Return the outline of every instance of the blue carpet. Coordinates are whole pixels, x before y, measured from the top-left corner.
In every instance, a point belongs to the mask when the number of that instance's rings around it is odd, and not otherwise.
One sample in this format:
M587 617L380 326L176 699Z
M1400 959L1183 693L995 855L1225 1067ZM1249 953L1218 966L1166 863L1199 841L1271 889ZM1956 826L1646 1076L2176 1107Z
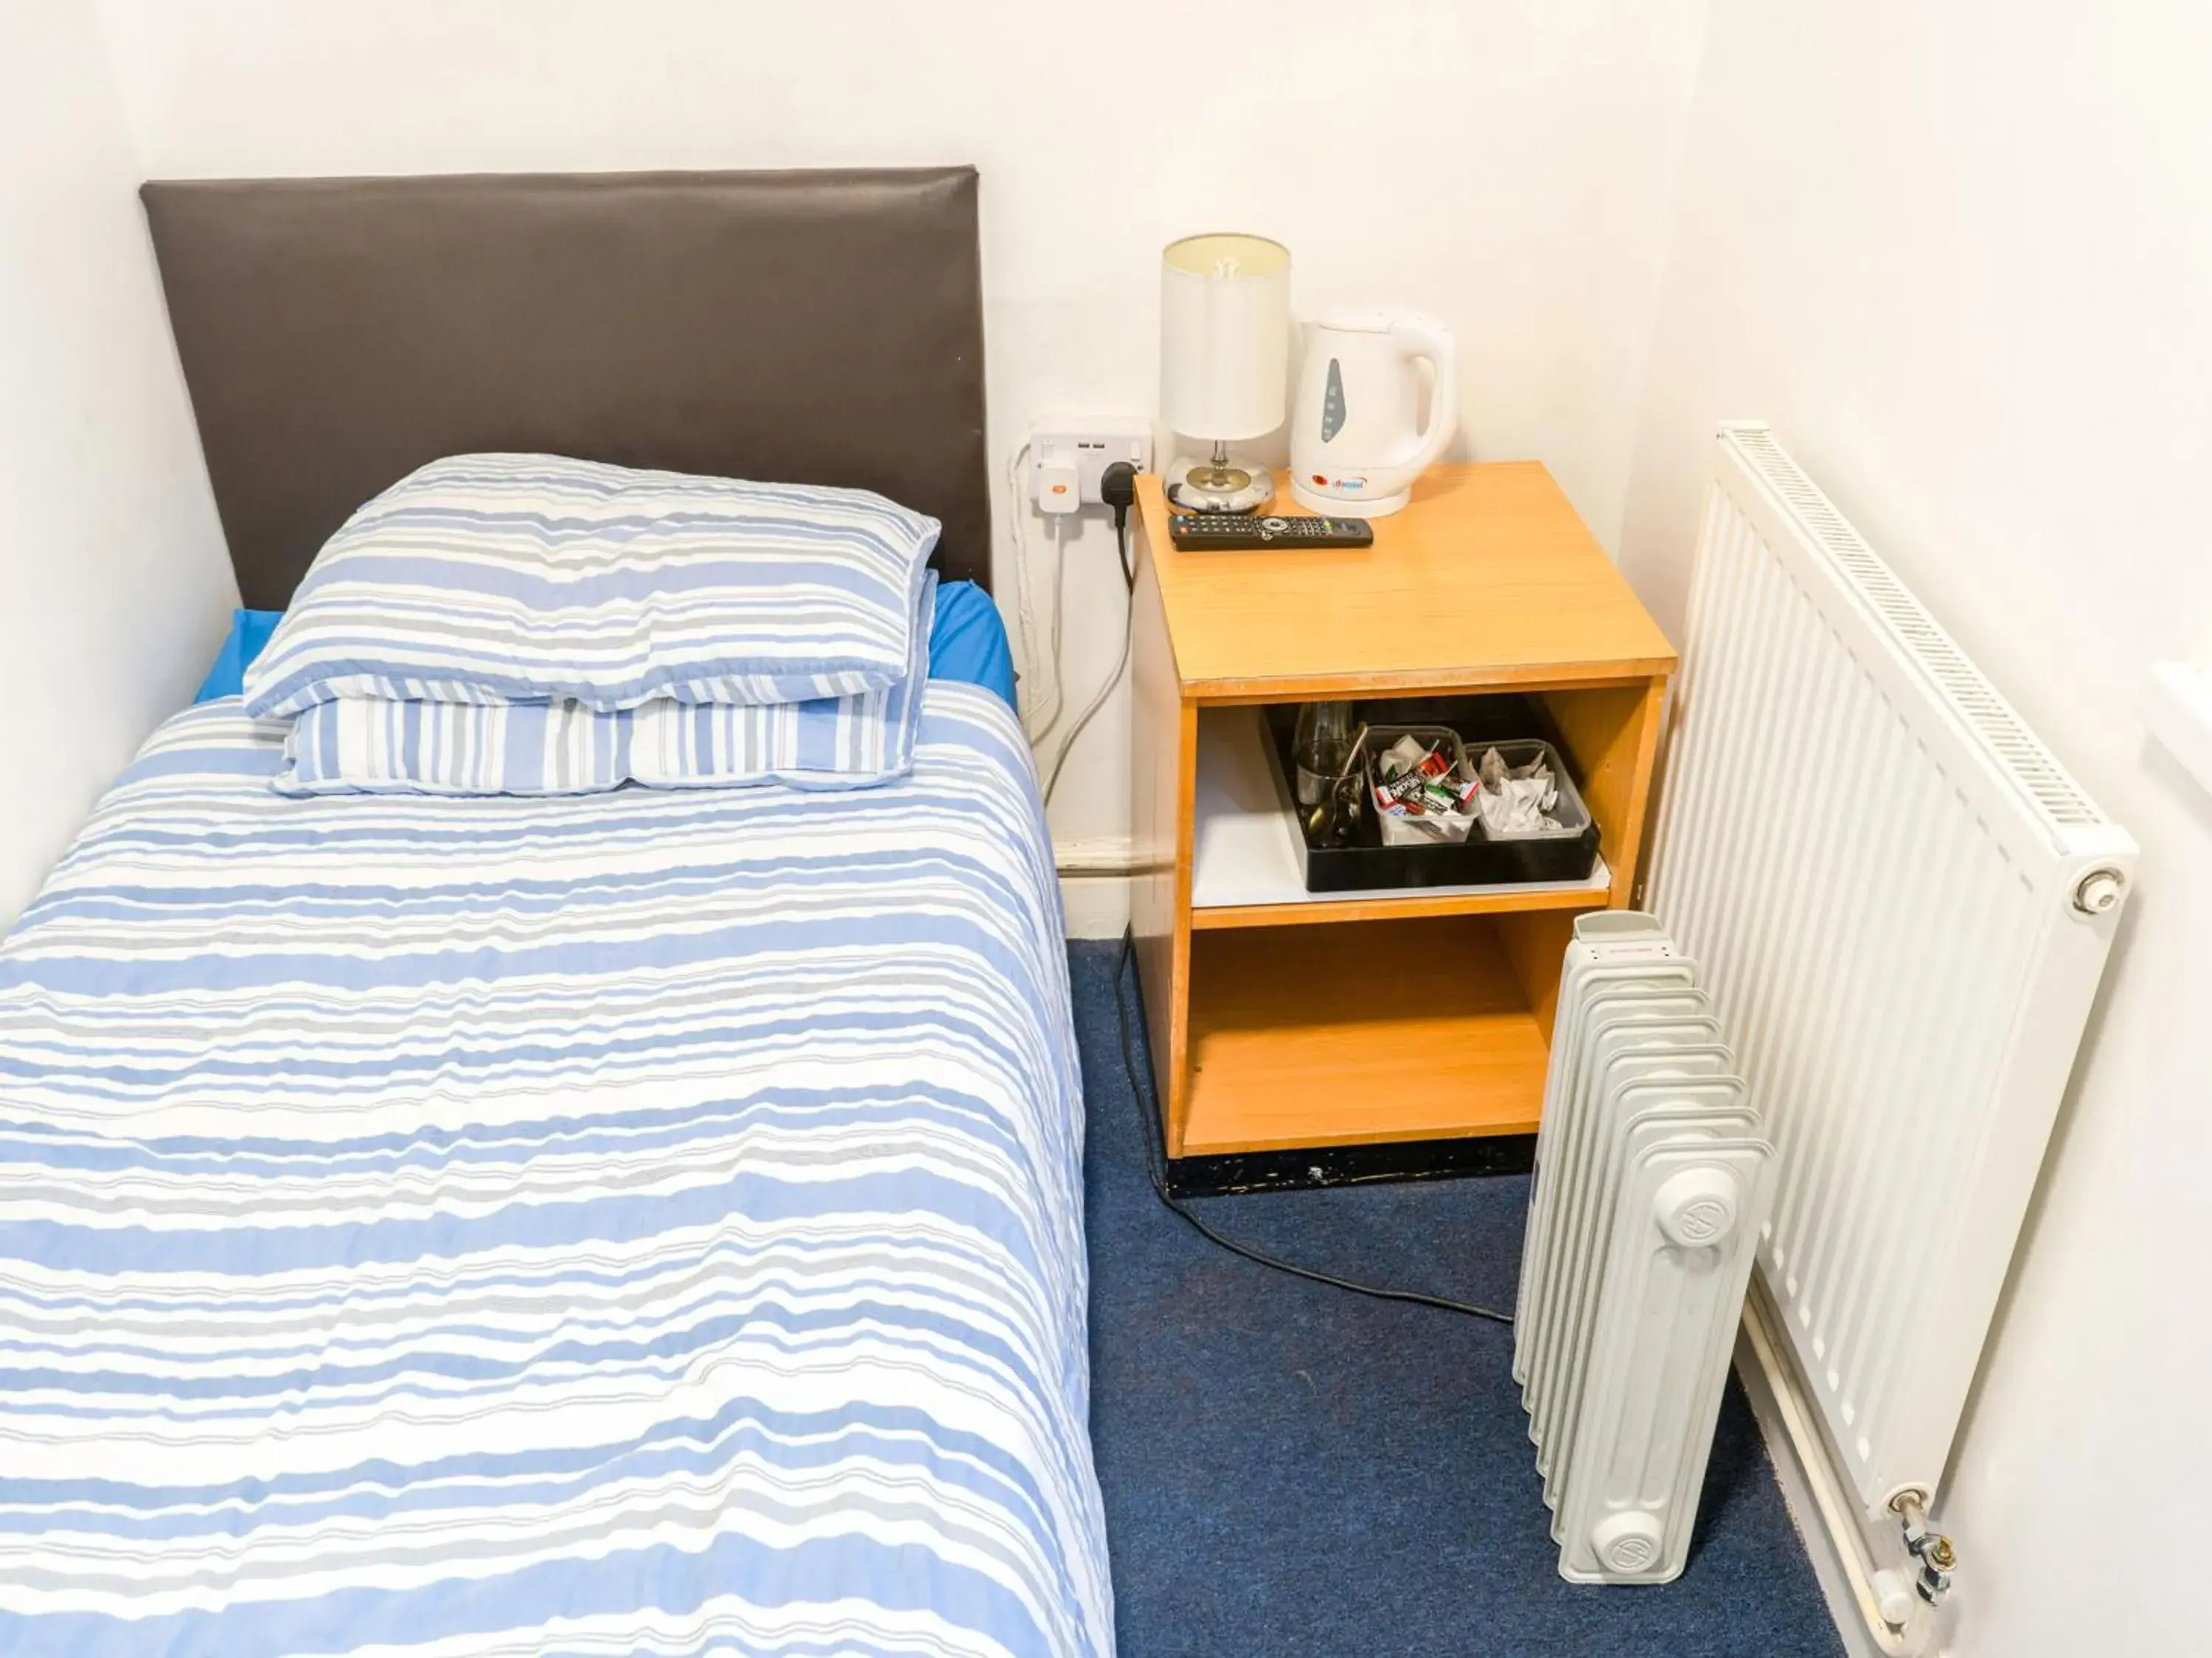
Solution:
M1456 1314L1356 1296L1250 1265L1207 1243L1158 1203L1146 1179L1137 1114L1121 1060L1112 991L1118 943L1071 945L1074 1003L1088 1104L1086 1199L1091 1259L1094 1440L1105 1497L1122 1658L1383 1658L1387 1655L1550 1658L1839 1658L1842 1651L1740 1388L1729 1383L1688 1571L1664 1588L1597 1588L1562 1582L1510 1370L1510 1330ZM1304 1265L1511 1308L1528 1182L1512 1176L1230 1197L1194 1204L1220 1229Z

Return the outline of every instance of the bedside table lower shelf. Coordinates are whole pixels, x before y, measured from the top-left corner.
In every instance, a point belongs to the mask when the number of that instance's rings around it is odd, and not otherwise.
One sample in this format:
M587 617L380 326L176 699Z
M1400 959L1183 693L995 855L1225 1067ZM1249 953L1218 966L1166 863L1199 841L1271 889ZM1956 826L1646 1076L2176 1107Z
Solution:
M1325 928L1246 929L1197 933L1191 938L1190 1075L1177 1156L1534 1132L1539 1120L1548 1058L1548 1003L1540 980L1534 996L1516 960L1540 963L1555 918L1542 914L1521 917L1453 916L1413 921L1348 922Z

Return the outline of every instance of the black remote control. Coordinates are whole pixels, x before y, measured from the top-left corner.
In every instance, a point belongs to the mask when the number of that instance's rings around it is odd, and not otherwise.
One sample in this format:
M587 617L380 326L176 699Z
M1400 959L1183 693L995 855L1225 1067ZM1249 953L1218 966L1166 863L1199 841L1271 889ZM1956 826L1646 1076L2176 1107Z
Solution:
M1178 550L1250 550L1271 548L1359 548L1371 546L1374 539L1370 524L1364 519L1310 516L1283 516L1229 513L1173 514L1170 524L1171 542Z

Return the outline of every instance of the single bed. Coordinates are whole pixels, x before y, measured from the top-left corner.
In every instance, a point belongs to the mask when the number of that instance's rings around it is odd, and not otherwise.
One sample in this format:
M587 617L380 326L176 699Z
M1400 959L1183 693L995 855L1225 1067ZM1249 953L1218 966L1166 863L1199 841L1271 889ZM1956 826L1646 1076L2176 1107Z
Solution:
M0 952L0 1651L28 1658L278 1658L278 1655L1108 1654L1113 1644L1103 1517L1088 1440L1080 1110L1057 891L1025 741L1005 702L972 684L930 683L910 777L838 795L767 788L469 799L273 794L283 731L222 698L168 721L101 804ZM985 576L972 173L326 182L155 188L149 203L212 474L248 601L279 608L336 514L425 456L490 442L744 475L768 471L743 431L774 425L783 476L899 488L945 520L947 572ZM757 326L784 326L777 292L821 290L942 376L894 458L826 405L715 424L699 412L748 349L662 291L714 248L743 247ZM555 400L499 398L485 366L561 318L556 296L516 329L517 293L585 284L606 363L573 363ZM328 337L314 374L382 409L330 460L251 387L241 357L302 366ZM630 405L628 354L693 366L665 434ZM476 318L478 355L456 369L422 306ZM819 376L756 377L757 396L835 387L842 346ZM326 477L312 490L267 457L290 444Z

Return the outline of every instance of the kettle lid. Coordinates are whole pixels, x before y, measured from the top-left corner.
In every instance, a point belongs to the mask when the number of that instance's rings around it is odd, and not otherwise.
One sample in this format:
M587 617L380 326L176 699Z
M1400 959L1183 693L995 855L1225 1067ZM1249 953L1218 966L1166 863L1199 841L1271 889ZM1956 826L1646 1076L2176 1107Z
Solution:
M1316 320L1317 327L1341 332L1384 333L1389 332L1401 314L1397 308L1377 302L1350 302L1334 305L1323 310Z

